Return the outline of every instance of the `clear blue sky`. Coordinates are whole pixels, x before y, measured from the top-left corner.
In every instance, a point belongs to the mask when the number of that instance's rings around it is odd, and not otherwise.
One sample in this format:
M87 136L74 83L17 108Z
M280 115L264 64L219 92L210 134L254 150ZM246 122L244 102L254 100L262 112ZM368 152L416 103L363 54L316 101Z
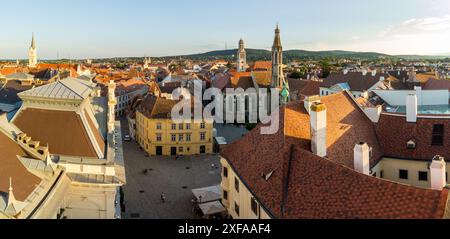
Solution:
M427 54L450 53L450 4L448 0L276 0L228 0L224 1L206 0L79 0L75 1L53 0L19 0L15 1L2 1L0 20L3 26L0 42L0 58L26 58L32 31L36 34L39 58L56 58L57 51L61 57L84 58L123 56L160 56L202 52L211 50L224 49L226 41L229 48L235 48L239 39L244 38L247 48L270 48L273 40L273 29L278 21L282 32L282 39L285 49L327 50L334 49L365 51L378 51L393 54Z

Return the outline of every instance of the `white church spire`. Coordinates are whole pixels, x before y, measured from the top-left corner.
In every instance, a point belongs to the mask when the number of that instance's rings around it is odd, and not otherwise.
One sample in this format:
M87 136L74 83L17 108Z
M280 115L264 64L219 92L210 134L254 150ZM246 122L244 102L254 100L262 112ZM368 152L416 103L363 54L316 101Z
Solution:
M37 66L37 51L35 38L33 32L32 37L31 45L29 51L29 62L28 66L33 68Z
M7 202L7 207L11 206L12 205L17 202L16 201L13 193L12 180L12 179L10 176L9 183L8 195Z

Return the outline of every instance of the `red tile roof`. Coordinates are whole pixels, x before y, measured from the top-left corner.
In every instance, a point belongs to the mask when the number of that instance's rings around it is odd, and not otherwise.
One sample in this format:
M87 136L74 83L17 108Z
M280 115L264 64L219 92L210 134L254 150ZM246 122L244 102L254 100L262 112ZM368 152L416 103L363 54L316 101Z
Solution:
M341 72L337 73L331 73L329 77L325 79L320 85L322 87L328 88L332 87L337 84L342 83L348 83L352 91L365 91L369 89L373 86L380 81L380 77L385 77L383 78L387 80L389 76L387 73L377 73L374 77L370 72L364 75L360 72L349 72L346 74Z
M307 80L293 79L289 78L291 79L288 79L289 85L290 90L292 93L297 92L299 96L302 96L301 100L302 99L306 96L320 95L320 86L321 82L317 81Z
M270 61L255 61L252 67L252 71L265 70L271 70L272 68L272 62Z
M441 191L421 189L384 180L361 174L346 167L338 165L329 160L316 156L305 150L294 148L292 153L291 172L285 207L284 217L292 219L416 219L443 219L449 193L448 188Z
M450 91L450 80L444 80L430 79L424 84L423 89L426 90L443 90L448 89L446 90Z
M394 183L366 176L353 171L353 148L357 142L367 142L373 149L373 156L371 160L371 165L375 165L382 156L381 148L376 137L374 125L367 118L347 92L343 92L334 95L323 97L322 101L327 107L327 133L328 159L321 158L312 154L310 150L310 119L301 101L289 103L280 113L280 129L275 135L260 135L262 124L238 141L227 146L222 152L222 156L227 160L244 183L268 211L276 218L442 218L447 200L448 190L442 192L415 188ZM267 180L263 177L268 175L272 176Z
M245 90L249 88L254 88L253 80L251 74L251 72L233 72L231 75L231 76L229 83L231 84L226 87L237 88L241 88Z
M446 160L450 160L450 137L444 137L444 142L443 146L435 146L431 145L432 141L433 126L436 124L443 124L445 132L450 132L450 119L440 118L418 118L417 123L407 123L405 115L394 115L382 114L377 125L377 129L376 131L385 156L389 157L411 159L426 160L431 161L437 153L446 158ZM407 142L413 139L416 143L416 149L407 149ZM444 134L448 135L449 133Z

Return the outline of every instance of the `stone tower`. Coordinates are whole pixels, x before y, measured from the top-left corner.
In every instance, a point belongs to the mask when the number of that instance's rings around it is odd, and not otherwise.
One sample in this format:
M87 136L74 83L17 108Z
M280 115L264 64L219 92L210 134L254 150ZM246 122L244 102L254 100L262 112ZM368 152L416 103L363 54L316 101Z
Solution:
M37 65L37 52L35 39L34 34L33 32L31 45L29 49L29 62L28 66L31 67L36 67Z
M272 50L272 86L275 88L281 88L283 85L284 79L282 66L283 62L283 50L281 42L280 31L278 24L275 30L275 36L273 45Z
M247 66L246 57L246 53L244 45L244 43L243 39L240 39L239 43L239 47L237 55L238 55L237 64L237 71L240 72L245 72L246 70L246 64Z
M285 80L283 68L283 48L281 43L280 30L278 24L275 30L275 36L273 45L272 50L272 87L280 89L282 93L282 102L287 103L289 100L289 86L287 81Z

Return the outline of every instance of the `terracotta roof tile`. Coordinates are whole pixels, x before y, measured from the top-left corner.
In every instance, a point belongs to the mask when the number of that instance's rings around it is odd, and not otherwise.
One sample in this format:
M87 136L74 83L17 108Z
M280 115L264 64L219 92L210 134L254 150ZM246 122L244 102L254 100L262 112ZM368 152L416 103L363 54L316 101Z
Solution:
M304 109L303 102L299 101L288 104L280 113L280 130L274 135L260 135L260 125L240 140L227 146L221 153L227 160L244 183L268 211L276 218L442 218L448 195L448 190L438 191L420 189L390 182L363 175L353 171L353 149L355 144L359 142L366 142L374 149L371 164L375 165L382 155L381 148L378 143L374 126L359 108L347 92L321 98L327 107L327 135L328 155L326 159L313 155L310 151L310 129L309 116ZM267 181L264 175L271 175Z
M270 61L255 61L252 67L252 71L265 70L272 70L272 62Z
M448 89L446 90L450 91L450 80L444 80L430 79L424 84L423 89L426 90L443 90Z
M438 154L446 158L446 160L450 160L450 137L444 137L444 142L443 146L432 146L432 140L433 128L435 124L443 124L445 132L450 131L450 119L440 118L418 118L417 123L407 123L405 115L392 115L382 114L378 123L376 131L385 156L391 157L424 160L431 160ZM406 143L413 139L416 143L416 149L408 149Z
M319 86L329 88L337 84L342 83L348 83L352 91L366 91L380 81L381 76L385 78L383 79L388 79L389 75L385 73L377 73L374 77L370 72L364 75L360 72L349 72L346 74L341 72L337 73L331 73L329 77L325 79Z

